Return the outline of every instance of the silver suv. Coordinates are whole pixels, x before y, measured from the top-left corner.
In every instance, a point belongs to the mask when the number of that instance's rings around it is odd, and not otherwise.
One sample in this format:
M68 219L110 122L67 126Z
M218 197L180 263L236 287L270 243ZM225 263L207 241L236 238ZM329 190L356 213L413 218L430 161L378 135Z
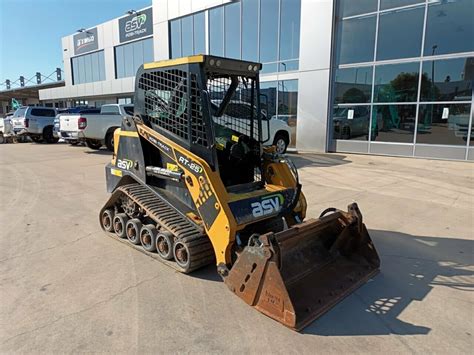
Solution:
M27 135L35 142L39 142L43 140L49 143L56 143L59 139L53 135L53 131L54 121L57 111L55 108L47 107L37 107L39 106L32 107L31 106L18 108L13 117L14 130L17 127L23 126Z

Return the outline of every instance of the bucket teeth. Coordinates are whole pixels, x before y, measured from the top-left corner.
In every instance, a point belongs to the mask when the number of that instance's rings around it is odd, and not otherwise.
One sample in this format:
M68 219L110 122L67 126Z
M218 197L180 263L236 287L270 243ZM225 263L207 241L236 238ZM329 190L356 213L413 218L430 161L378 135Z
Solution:
M377 273L380 262L356 204L351 204L347 213L339 210L331 214L317 219L311 219L279 233L268 233L260 236L258 245L250 245L244 248L225 280L231 291L262 313L295 330L300 330L324 313Z

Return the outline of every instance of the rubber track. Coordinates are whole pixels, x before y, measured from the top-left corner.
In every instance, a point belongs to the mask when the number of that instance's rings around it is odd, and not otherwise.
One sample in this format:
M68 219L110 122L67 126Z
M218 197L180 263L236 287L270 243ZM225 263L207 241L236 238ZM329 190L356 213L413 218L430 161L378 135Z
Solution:
M180 241L187 245L191 262L190 266L188 270L184 270L177 265L174 261L167 261L159 257L157 253L152 253L145 250L139 245L133 245L126 239L117 238L112 232L107 234L122 242L171 267L176 270L184 273L188 273L205 266L211 263L215 260L213 248L208 237L201 228L192 222L184 215L177 210L168 202L157 193L152 191L144 185L138 184L130 184L121 186L114 191L108 203L104 207L101 212L106 208L110 208L119 198L122 194L128 197L141 207L146 213L148 217L152 219L159 225L171 232Z

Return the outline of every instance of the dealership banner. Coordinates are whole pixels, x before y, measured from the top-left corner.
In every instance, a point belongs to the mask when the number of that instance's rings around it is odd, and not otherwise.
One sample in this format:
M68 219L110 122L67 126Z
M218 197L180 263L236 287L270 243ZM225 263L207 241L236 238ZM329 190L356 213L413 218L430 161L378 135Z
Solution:
M98 49L98 42L97 27L85 31L77 34L73 36L74 44L74 54L76 55L86 53Z
M119 23L120 43L126 42L132 40L144 37L153 34L152 8L149 8L138 12L132 15L124 17L119 19Z

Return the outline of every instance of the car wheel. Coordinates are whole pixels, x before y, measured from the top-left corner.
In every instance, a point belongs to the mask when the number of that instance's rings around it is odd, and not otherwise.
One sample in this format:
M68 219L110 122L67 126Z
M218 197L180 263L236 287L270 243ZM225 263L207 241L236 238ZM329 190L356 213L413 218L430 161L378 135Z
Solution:
M276 147L276 152L280 154L284 154L286 152L289 142L288 143L288 138L284 135L280 133L277 133L274 139L273 145Z
M45 128L43 132L43 138L48 144L57 143L59 139L54 137L53 132L53 127L51 126L49 126Z
M96 140L92 140L88 139L87 141L86 139L86 144L90 149L99 150L101 148L102 144L101 142Z
M42 138L41 136L35 135L31 135L30 138L31 138L33 142L37 143L41 142Z
M108 150L113 152L114 150L114 134L115 133L111 132L109 133L108 133L105 140L105 144Z

